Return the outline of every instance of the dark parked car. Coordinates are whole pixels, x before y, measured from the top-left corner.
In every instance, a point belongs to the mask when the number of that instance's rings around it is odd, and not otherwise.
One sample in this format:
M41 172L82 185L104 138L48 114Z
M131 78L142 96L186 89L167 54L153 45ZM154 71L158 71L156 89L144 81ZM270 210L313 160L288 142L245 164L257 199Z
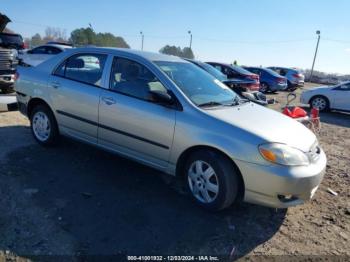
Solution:
M260 79L260 91L263 92L284 90L287 89L287 79L284 77L278 74L274 71L270 69L258 67L243 67L247 70L255 74L259 75Z
M253 82L247 86L248 89L252 91L258 91L260 87L260 85L259 76L250 72L239 66L231 65L223 63L213 62L207 62L207 64L209 64L214 67L227 76L228 80L233 78L243 80L252 80Z
M0 13L0 90L5 93L11 92L13 90L13 86L15 78L16 69L18 64L18 50L23 49L24 45L22 36L18 34L4 33L3 31L10 20L7 16Z
M268 100L265 95L258 91L252 91L250 93L247 87L250 85L255 83L255 81L253 80L247 80L235 79L233 78L229 79L222 73L218 70L212 66L206 63L195 60L189 59L184 59L196 65L204 70L226 85L238 94L247 99L258 104L266 106L267 104L274 103L274 100Z
M229 79L226 75L220 72L219 70L208 64L197 60L188 59L184 59L198 66L206 71L217 79L219 80L235 91L237 92L239 88L241 92L242 91L247 91L248 88L249 90L249 86L255 84L255 80L247 79L239 79L233 78Z

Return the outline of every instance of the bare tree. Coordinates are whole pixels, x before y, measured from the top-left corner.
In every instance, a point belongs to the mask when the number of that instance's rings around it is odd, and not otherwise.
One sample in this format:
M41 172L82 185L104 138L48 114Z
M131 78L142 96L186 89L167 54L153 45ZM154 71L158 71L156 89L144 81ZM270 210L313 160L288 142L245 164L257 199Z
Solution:
M66 42L67 40L66 30L54 27L47 27L45 31L45 35L43 38L43 40L47 42L48 41L57 41Z

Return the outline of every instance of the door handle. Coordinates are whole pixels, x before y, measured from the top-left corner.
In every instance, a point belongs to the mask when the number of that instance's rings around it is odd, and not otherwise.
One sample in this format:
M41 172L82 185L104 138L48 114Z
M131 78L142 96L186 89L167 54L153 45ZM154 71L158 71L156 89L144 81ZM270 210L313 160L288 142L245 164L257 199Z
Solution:
M116 102L114 98L110 97L102 97L102 100L106 103L104 104L111 105L116 103Z
M51 86L56 89L60 87L60 83L56 81L55 81L51 83Z

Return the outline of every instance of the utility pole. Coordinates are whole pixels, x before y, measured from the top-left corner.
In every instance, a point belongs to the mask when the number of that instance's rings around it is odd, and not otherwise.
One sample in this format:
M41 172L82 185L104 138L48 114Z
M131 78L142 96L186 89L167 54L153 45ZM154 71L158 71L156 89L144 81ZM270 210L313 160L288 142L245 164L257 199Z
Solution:
M190 36L190 42L189 47L191 50L192 42L192 34L190 30L189 29L188 33Z
M143 52L144 40L144 35L142 31L140 31L141 39L141 49Z
M320 31L318 30L317 29L316 33L318 36L316 48L315 52L312 66L310 76L309 82L310 81L311 83L313 74L315 62L318 50L320 38Z

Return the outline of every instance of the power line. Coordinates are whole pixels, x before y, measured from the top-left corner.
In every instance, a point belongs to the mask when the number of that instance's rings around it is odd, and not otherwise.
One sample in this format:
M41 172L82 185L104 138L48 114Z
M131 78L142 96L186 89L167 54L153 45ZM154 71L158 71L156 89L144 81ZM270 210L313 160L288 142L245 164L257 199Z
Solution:
M345 43L350 43L350 41L348 40L344 40L334 39L328 38L324 38L322 39L330 42Z
M29 25L39 27L46 27L44 28L50 27L59 28L64 30L68 30L66 28L55 26L43 24L34 23L21 21L16 20L12 20L13 23L17 23Z

